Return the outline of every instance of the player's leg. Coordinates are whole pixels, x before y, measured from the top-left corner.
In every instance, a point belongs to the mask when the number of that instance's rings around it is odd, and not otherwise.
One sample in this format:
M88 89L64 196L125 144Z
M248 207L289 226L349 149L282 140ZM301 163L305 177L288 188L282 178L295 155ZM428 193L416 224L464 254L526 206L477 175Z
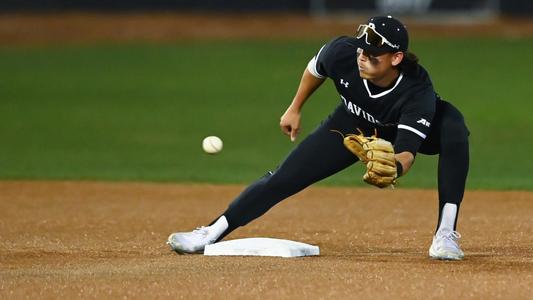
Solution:
M224 235L228 234L232 229L245 225L263 214L276 204L290 196L295 194L310 185L342 170L356 162L357 158L343 146L342 137L337 133L330 131L334 129L343 132L354 131L353 122L342 124L343 118L348 116L342 107L297 146L277 169L268 173L250 186L231 203L224 214L230 221L229 230Z
M462 259L463 254L457 242L460 237L456 230L459 209L464 195L465 186L469 165L469 146L468 139L469 133L464 121L463 117L457 109L450 104L444 101L439 101L437 107L437 113L433 121L433 128L427 140L421 147L419 152L429 154L439 154L438 173L439 208L439 216L435 236L430 252L430 257L445 259Z
M355 125L352 118L346 112L343 107L339 106L317 129L308 136L293 150L276 170L269 172L247 188L233 201L222 215L210 224L208 231L198 233L206 237L199 243L191 243L187 240L177 241L184 237L183 232L169 236L169 244L177 251L189 252L202 251L206 239L210 243L221 239L237 228L245 225L262 215L279 202L296 193L316 182L340 171L356 162L357 158L343 146L341 135L330 130L337 130L343 132L355 132ZM191 249L181 249L186 243L196 245ZM190 234L184 236L190 240L199 234Z

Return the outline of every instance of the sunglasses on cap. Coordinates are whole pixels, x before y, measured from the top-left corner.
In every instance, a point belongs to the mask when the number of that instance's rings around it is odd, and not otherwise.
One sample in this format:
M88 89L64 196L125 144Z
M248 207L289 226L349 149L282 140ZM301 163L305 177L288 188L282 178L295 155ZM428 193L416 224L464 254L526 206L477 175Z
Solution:
M399 45L395 45L388 41L385 37L375 30L375 25L372 23L368 24L361 24L358 28L356 34L356 38L359 39L366 35L365 42L369 45L377 47L381 47L385 44L395 49L400 49Z

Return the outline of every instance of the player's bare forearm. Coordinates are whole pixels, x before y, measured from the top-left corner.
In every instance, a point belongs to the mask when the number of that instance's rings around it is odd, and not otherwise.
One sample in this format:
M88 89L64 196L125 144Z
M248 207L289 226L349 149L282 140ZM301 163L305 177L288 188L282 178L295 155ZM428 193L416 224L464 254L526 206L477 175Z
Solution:
M414 156L411 152L406 151L399 153L395 154L395 159L401 163L403 170L402 175L405 175L414 163Z
M321 79L314 76L306 69L305 69L295 96L293 100L288 109L293 110L299 113L304 104L307 100L314 92L326 79Z
M280 127L283 132L290 137L291 141L295 141L300 129L301 110L304 104L307 100L313 93L325 80L317 78L310 73L305 69L299 85L298 89L294 98L290 105L282 116L280 120Z

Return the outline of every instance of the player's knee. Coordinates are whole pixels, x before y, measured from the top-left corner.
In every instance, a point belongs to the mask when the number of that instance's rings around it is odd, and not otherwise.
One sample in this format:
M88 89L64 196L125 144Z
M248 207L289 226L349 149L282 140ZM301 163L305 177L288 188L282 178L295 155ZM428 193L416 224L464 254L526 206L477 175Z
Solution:
M468 142L469 132L466 125L463 117L461 113L454 107L450 105L444 110L444 114L442 124L442 132L441 136L443 140L452 143L463 143Z
M277 169L274 171L269 171L265 176L266 181L266 185L269 189L274 190L283 189L285 186L290 180L289 176L283 170Z
M279 168L274 171L270 171L264 176L265 180L265 186L266 190L277 193L284 194L289 191L296 189L301 183L303 176L299 176L298 173L291 170L286 170L282 168Z
M468 144L469 132L465 124L462 120L455 120L455 122L449 122L444 128L443 133L444 133L441 137L441 144L445 147L453 147L468 148Z
M270 179L273 175L275 172L276 171L268 170L270 171L266 171L268 172L264 175L263 176L264 179Z
M458 122L449 128L451 134L457 142L463 142L468 141L469 132L466 126L463 122Z
M276 182L280 182L279 178L281 175L279 172L279 168L278 168L274 170L269 170L261 179L261 181L263 181L265 186L271 187L274 185L276 185Z

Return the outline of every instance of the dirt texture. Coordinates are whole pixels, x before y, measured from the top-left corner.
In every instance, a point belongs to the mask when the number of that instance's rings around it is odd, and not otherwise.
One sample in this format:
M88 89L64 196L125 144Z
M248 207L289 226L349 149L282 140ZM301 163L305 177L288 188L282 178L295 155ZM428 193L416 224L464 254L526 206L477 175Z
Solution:
M365 21L369 16L332 16L328 18L314 18L306 15L290 14L197 14L171 12L133 13L95 13L65 12L59 13L33 14L29 13L19 14L0 14L0 46L41 45L73 43L112 42L129 42L133 41L154 42L180 42L188 40L278 39L326 39L343 34L347 35L355 31L356 25ZM508 38L533 37L533 21L529 19L506 18L502 17L478 23L451 22L442 24L415 22L407 18L403 20L408 26L410 34L418 38L430 36L456 37L487 36Z
M312 187L282 202L261 218L233 232L227 239L251 237L270 237L295 240L320 246L320 257L290 258L231 257L211 257L200 255L177 255L165 244L168 234L177 231L187 231L208 223L221 212L244 187L231 186L135 183L62 182L0 182L0 299L72 298L154 298L173 297L195 299L221 298L341 298L369 299L486 298L531 299L533 290L533 193L525 192L467 191L461 210L458 230L463 234L462 245L467 259L459 262L430 261L427 254L437 217L437 196L434 190L391 190Z

